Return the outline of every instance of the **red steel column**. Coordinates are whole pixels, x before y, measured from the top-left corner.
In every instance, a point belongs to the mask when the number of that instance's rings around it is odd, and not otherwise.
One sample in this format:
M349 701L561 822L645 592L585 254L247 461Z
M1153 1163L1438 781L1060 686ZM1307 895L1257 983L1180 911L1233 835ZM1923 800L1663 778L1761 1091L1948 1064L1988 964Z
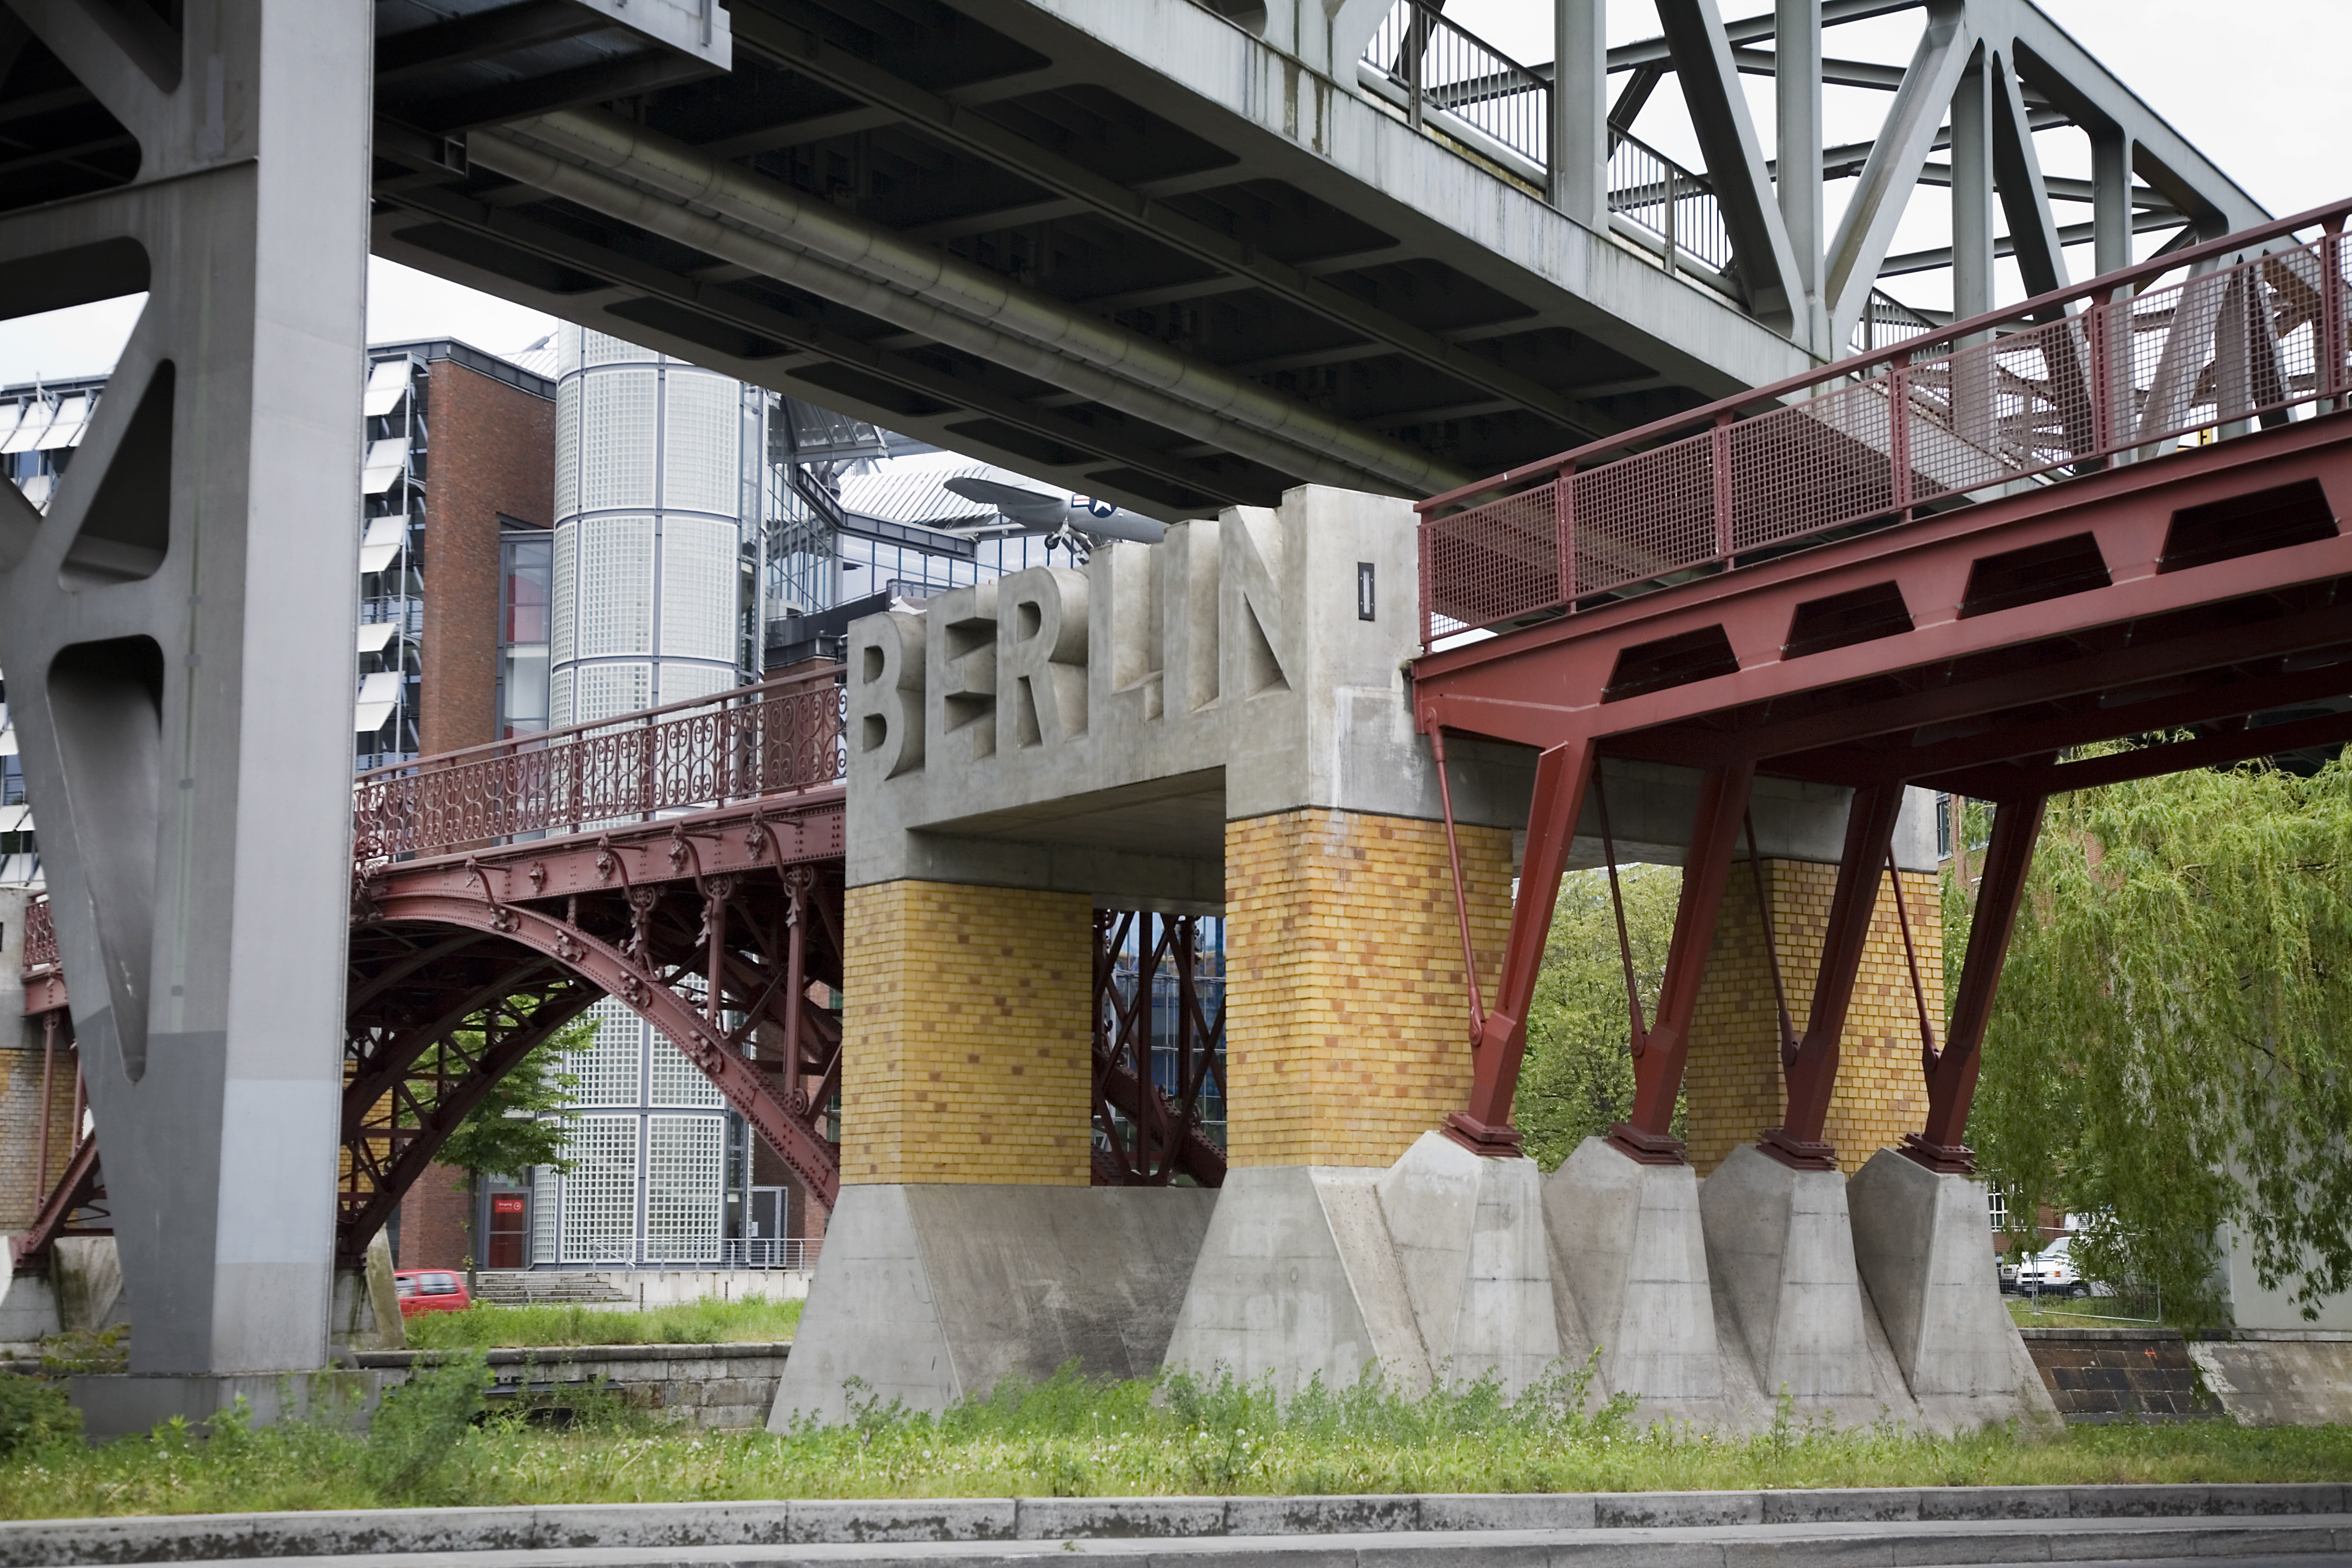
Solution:
M1745 762L1704 775L1655 1021L1646 1037L1632 1042L1637 1079L1632 1117L1612 1126L1609 1140L1630 1157L1645 1163L1681 1164L1684 1145L1671 1134L1672 1120L1688 1052L1690 1028L1754 776L1754 763Z
M1905 790L1899 783L1860 787L1853 795L1806 1033L1786 1071L1788 1102L1783 1124L1764 1133L1759 1146L1783 1163L1800 1169L1835 1169L1834 1152L1822 1134L1838 1065L1839 1045Z
M1444 1131L1458 1142L1482 1155L1511 1158L1520 1152L1519 1136L1511 1124L1511 1109L1525 1045L1525 1021L1545 951L1565 862L1594 763L1594 746L1580 738L1539 753L1525 856L1496 994L1474 1048L1474 1079L1468 1109L1449 1115Z
M1974 1157L1962 1142L1980 1063L1980 1047L2003 962L2013 931L2043 813L2042 797L2001 802L1997 809L1976 911L1945 1049L1927 1068L1928 1108L1924 1132L1906 1134L1900 1152L1933 1171L1972 1173Z

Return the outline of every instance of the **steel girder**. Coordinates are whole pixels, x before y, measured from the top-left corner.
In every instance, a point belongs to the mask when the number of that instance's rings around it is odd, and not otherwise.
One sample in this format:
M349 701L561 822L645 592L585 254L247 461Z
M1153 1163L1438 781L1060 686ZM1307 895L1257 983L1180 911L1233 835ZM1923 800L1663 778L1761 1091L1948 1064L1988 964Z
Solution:
M677 1045L823 1204L834 1203L839 1185L839 1150L824 1131L843 1067L838 1016L807 998L814 982L838 991L843 979L842 792L835 788L586 834L364 868L355 891L343 1131L346 1158L338 1250L354 1259L460 1120L532 1047L609 994ZM479 1046L457 1042L460 1031L481 1034Z
M1097 1142L1092 1158L1092 1183L1097 1185L1167 1185L1180 1173L1199 1186L1221 1187L1226 1172L1225 1153L1202 1132L1202 1105L1206 1091L1225 1096L1224 1007L1210 1014L1200 993L1199 917L1097 910L1095 917L1093 1041L1093 1112ZM1163 1083L1155 1069L1155 989L1164 965L1174 979L1173 1083ZM1117 961L1132 937L1138 955L1130 990L1122 995Z
M1635 1157L1679 1159L1665 1131L1682 1061L1671 1022L1694 1005L1748 777L1756 771L1856 788L1811 1016L1789 1071L1789 1114L1764 1146L1790 1163L1822 1164L1832 1153L1821 1139L1843 1016L1904 784L1947 788L2001 802L2001 827L1949 1042L1929 1057L1930 1123L1904 1152L1939 1169L1966 1165L1959 1143L1985 1017L2044 797L2056 791L2352 740L2352 540L2337 521L2352 507L2352 416L2335 411L2226 441L2101 471L1649 594L1421 659L1413 671L1418 723L1532 745L1540 753L1524 873L1498 993L1479 1035L1472 1103L1452 1124L1461 1141L1491 1153L1516 1147L1507 1125L1529 1002L1567 845L1594 760L1601 753L1698 766L1711 780L1693 843L1658 1026L1637 1046L1638 1111L1617 1139ZM2078 761L2053 760L2071 748L2198 724L2200 736ZM2252 717L2318 701L2328 710L2273 727Z

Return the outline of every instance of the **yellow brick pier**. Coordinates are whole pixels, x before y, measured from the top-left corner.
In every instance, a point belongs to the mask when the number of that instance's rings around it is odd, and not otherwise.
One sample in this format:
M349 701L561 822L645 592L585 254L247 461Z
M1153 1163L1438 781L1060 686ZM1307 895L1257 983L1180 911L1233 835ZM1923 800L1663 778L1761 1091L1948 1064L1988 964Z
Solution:
M1226 826L1228 1153L1233 1165L1388 1165L1465 1102L1471 1077L1461 938L1441 824L1381 815L1310 808L1232 822ZM1508 930L1511 833L1501 828L1464 826L1458 830L1482 987L1490 997Z
M906 879L847 889L842 1155L844 1184L932 1183L1086 1185L1090 1178L1092 898L1079 894L961 885Z

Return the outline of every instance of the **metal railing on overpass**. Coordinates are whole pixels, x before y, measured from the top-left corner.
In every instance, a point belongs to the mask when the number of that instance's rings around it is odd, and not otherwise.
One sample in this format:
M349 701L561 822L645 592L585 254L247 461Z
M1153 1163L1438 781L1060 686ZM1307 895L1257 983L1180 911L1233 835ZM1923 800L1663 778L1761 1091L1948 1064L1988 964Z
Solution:
M1616 436L1419 503L1423 646L1456 633L1575 611L1581 606L1974 500L2162 455L2184 440L2224 440L2255 427L2341 407L2347 391L2346 201L2191 247Z
M777 796L832 784L845 775L842 689L835 670L816 670L625 715L443 753L363 773L355 780L353 858L362 866L653 819L656 816Z
M1428 0L1396 0L1358 60L1357 81L1371 95L1400 113L1414 129L1431 132L1535 185L1545 184L1551 163L1550 81L1454 22ZM1712 182L1612 122L1606 182L1612 227L1664 268L1736 298L1740 294L1730 233ZM1874 289L1850 347L1860 353L1934 325L1917 312Z

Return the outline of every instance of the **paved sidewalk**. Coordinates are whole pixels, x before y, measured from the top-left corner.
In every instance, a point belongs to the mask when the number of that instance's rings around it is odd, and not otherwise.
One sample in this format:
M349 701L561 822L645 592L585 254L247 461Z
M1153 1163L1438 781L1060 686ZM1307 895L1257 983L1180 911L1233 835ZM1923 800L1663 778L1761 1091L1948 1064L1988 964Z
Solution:
M2298 1554L2304 1561L2352 1560L2352 1487L2289 1485L1799 1489L1757 1491L1193 1498L844 1500L255 1513L0 1522L0 1568L164 1562L464 1564L470 1568L605 1563L920 1563L952 1568L1069 1553L1208 1565L1268 1563L1297 1568L1469 1563L1848 1563L1923 1564Z
M1583 1531L1470 1531L1147 1540L552 1549L530 1551L402 1552L292 1559L278 1557L237 1560L278 1568L779 1568L788 1564L866 1568L1024 1568L1085 1555L1132 1568L1937 1568L1965 1563L2097 1563L2148 1568L2167 1563L2313 1564L2352 1563L2352 1514L2281 1520L2152 1519L2096 1521L1915 1521L1900 1523L1600 1528Z

